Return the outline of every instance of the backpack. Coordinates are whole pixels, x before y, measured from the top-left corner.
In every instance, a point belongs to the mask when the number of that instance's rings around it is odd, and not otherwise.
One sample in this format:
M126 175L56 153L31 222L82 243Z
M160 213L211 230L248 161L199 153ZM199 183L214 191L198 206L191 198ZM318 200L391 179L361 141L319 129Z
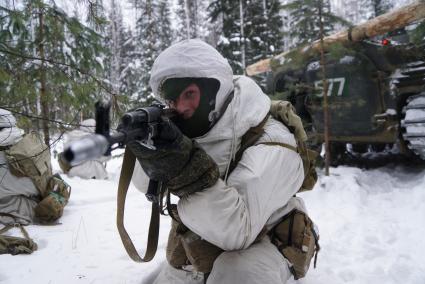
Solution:
M292 265L290 269L296 280L305 276L309 268L311 260L314 255L314 267L316 267L317 258L317 254L320 249L319 240L319 236L317 228L306 212L296 209L294 209L285 215L281 220L269 233L271 241ZM319 154L315 151L308 148L306 144L307 138L301 119L296 113L295 109L290 102L284 101L272 101L270 112L272 117L283 123L294 135L297 144L297 148L292 150L298 152L303 162L304 174L304 180L298 192L312 190L317 181L317 173L315 169L315 162ZM291 149L290 145L280 145Z
M29 177L41 195L41 200L35 208L35 216L39 222L44 223L53 222L62 216L63 210L69 199L71 192L71 188L58 174L52 175L51 161L51 157L49 149L42 141L40 137L35 133L31 133L26 135L18 142L5 151L6 157L9 167L10 172L17 177Z
M301 118L297 115L295 109L290 102L286 101L272 101L271 106L270 112L273 118L274 118L281 122L293 133L298 146L296 150L299 153L303 163L304 171L304 178L303 183L301 187L297 192L312 190L318 179L317 174L315 167L316 163L316 160L319 155L319 153L307 147L306 142L308 138L303 126Z
M28 177L32 180L42 197L44 197L48 194L47 190L48 176L52 176L51 159L49 148L45 145L37 134L33 132L24 136L19 142L15 144L5 151L9 167L10 172L17 177Z

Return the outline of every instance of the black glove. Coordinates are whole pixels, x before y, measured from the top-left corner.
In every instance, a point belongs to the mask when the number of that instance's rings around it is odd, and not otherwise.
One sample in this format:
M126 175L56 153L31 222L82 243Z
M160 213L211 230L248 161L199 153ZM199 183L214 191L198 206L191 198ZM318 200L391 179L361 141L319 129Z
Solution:
M164 182L170 192L178 196L192 193L213 185L219 177L219 172L216 164L197 143L185 136L181 132L173 122L167 119L162 121L158 127L158 135L153 139L155 150L149 149L138 141L129 142L127 145L137 158L143 169L150 179L158 181Z

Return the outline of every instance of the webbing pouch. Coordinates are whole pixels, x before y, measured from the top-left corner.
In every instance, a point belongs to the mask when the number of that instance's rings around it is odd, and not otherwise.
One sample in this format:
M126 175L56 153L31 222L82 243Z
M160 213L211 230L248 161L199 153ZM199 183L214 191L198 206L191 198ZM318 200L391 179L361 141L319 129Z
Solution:
M180 269L185 266L190 264L181 240L182 234L188 230L183 224L173 219L172 220L171 229L169 233L167 246L166 251L166 258L169 264L175 268Z
M48 178L47 189L47 195L37 205L34 209L35 216L39 222L44 223L50 223L55 221L61 217L63 213L64 208L68 202L71 192L71 188L60 176L56 174Z
M199 272L207 273L211 272L214 262L217 258L223 251L222 249L210 243L203 239L198 235L192 232L193 231L188 231L181 237L181 241L187 257L194 269Z
M292 263L291 270L296 280L305 276L309 268L313 256L315 256L314 267L316 266L317 254L320 249L319 242L318 244L319 237L317 229L313 222L306 213L300 210L294 209L282 218L282 220L270 231L270 237L272 242L289 262Z
M181 221L178 215L176 205L172 204L168 204L168 210L171 217L172 215L172 226L169 235L167 247L167 260L170 265L178 269L184 269L185 266L191 265L195 271L206 273L211 272L215 259L224 251L222 249L210 243L203 239L198 235L189 230Z

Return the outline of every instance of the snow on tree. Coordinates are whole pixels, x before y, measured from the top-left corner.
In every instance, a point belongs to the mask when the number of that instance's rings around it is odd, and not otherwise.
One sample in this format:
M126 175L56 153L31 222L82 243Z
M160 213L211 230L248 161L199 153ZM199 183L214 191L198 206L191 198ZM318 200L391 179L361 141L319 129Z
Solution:
M107 55L105 59L105 66L106 76L114 95L111 97L112 101L113 114L116 115L121 113L127 108L123 105L128 100L129 96L132 92L130 87L132 78L131 73L127 68L129 66L131 54L134 50L133 46L128 42L131 42L131 33L124 25L122 11L120 4L115 0L110 0L110 7L108 15L108 25L106 26L105 45L108 49Z
M282 33L280 32L282 25L281 19L279 15L279 2L271 0L242 0L238 1L219 0L212 1L208 9L211 22L219 21L221 24L221 34L217 43L217 48L229 61L235 73L244 73L244 66L253 63L261 58L269 56L278 50L282 50Z
M389 0L370 0L374 15L373 17L376 17L383 14L387 12L391 9L393 5L391 1Z
M136 29L133 41L134 47L134 51L132 55L132 76L134 76L135 88L132 94L132 99L136 105L148 101L152 95L152 91L149 86L150 71L154 61L161 51L170 45L172 39L170 31L170 13L167 5L167 1L159 1L146 0L137 2L137 6L140 15L136 23Z
M177 41L185 39L197 38L206 39L209 33L208 28L205 11L208 3L204 0L178 0L177 6L175 11L176 19L176 24L175 37Z
M110 8L108 17L109 23L106 29L107 30L106 41L106 46L109 46L109 52L110 50L107 66L108 78L112 86L115 93L117 93L120 88L120 74L123 68L122 63L122 47L126 40L125 37L125 32L123 24L123 18L120 5L114 0L110 0Z
M171 26L171 11L167 0L159 0L158 7L157 19L159 27L158 36L157 40L159 41L159 50L161 51L165 49L170 46L173 40L173 34Z
M324 36L328 35L335 30L338 24L345 24L346 22L332 13L330 2L329 0L294 0L282 6L282 9L287 12L287 28L285 31L285 35L291 39L289 42L291 48L300 45L310 43L318 39L320 35L319 28L319 5L321 5L322 13L322 19L324 30Z
M40 0L35 1L25 0L19 5L13 6L9 9L5 6L0 6L0 75L0 93L4 94L4 103L13 109L31 115L42 116L41 127L38 119L33 124L28 119L24 122L27 130L34 127L43 129L45 144L49 143L50 130L51 126L48 119L56 119L70 121L76 118L79 113L83 116L88 114L93 108L94 101L106 88L102 83L103 62L102 58L104 51L100 34L83 24L76 17L70 17L61 9L54 4L48 4Z

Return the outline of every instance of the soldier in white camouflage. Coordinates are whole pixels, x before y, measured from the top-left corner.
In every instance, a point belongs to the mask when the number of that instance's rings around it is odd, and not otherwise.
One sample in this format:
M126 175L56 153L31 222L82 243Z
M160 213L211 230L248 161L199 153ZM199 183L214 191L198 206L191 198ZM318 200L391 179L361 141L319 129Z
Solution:
M162 123L162 132L154 142L157 151L147 149L136 142L129 145L140 163L133 176L133 183L142 191L146 190L143 180L144 173L138 169L143 169L149 178L164 182L170 193L180 198L172 214L174 218L167 249L167 261L154 283L234 283L238 284L257 283L285 283L291 276L288 261L271 242L269 236L263 233L276 224L280 218L296 207L303 207L302 200L293 197L300 187L304 178L303 164L299 154L287 148L260 144L247 148L236 165L231 165L242 143L242 138L247 131L260 125L264 128L258 142L280 142L296 147L294 136L285 126L268 115L271 101L254 81L244 76L234 76L230 65L214 48L199 40L188 40L173 45L161 53L155 61L151 73L150 85L155 95L177 111L179 116L176 120Z
M7 213L12 216L0 216L0 221L3 225L12 224L17 222L24 225L32 223L34 216L34 209L40 200L40 196L39 192L29 177L17 177L10 172L6 157L5 151L18 142L23 138L24 131L16 126L16 120L9 110L0 109L0 213Z

